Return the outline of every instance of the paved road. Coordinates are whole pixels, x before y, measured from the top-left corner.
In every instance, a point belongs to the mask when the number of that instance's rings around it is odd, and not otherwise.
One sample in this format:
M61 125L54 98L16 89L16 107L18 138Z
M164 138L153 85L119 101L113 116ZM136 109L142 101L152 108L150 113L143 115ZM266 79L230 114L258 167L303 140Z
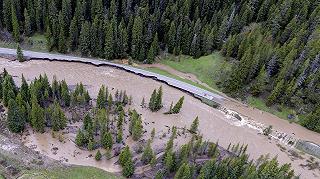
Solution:
M226 99L224 97L219 95L189 84L166 76L151 72L137 68L131 66L113 63L101 59L87 58L78 57L67 55L56 54L37 52L24 50L23 53L26 58L34 60L45 60L60 61L79 62L92 64L98 66L109 66L117 68L133 73L146 77L149 77L154 79L165 83L171 86L179 89L189 93L199 98L200 97L204 98L208 100L213 101L220 104ZM0 56L16 56L16 49L0 48Z

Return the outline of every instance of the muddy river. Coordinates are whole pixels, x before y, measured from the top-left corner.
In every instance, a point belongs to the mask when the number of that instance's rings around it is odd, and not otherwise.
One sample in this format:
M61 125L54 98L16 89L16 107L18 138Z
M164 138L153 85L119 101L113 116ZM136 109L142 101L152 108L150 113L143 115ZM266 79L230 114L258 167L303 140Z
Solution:
M306 164L306 161L310 156L306 154L302 154L303 159L294 160L289 156L287 152L282 152L278 146L276 140L270 140L266 137L258 133L258 131L244 126L234 125L232 121L221 111L208 106L191 96L183 92L154 80L109 67L97 67L90 65L78 63L39 61L32 61L21 63L0 58L0 70L6 68L9 73L13 75L16 82L20 83L22 73L29 82L40 74L46 73L50 81L55 74L59 80L65 79L69 85L75 85L80 82L84 84L93 98L97 96L99 89L102 84L108 86L109 90L113 89L126 90L128 94L133 96L133 103L129 108L135 108L143 117L143 121L150 124L146 128L149 134L151 128L155 127L157 132L166 131L168 126L189 127L196 116L200 119L199 129L203 134L204 139L212 141L219 141L220 145L226 148L231 143L248 144L248 152L252 158L257 158L261 155L269 153L271 157L277 156L280 163L290 163L297 174L301 174L302 178L315 178L320 177L320 171L316 170L312 171L302 167L301 164ZM38 146L35 149L53 158L72 164L95 166L111 172L116 172L120 170L117 166L113 166L113 161L106 161L96 162L93 158L87 157L91 154L95 154L95 151L89 152L78 149L72 142L74 135L66 136L65 143L60 143L57 139L53 139L50 133L38 134L29 131L30 134L24 139L25 145L31 147ZM302 127L277 118L274 116L256 109L250 108L236 102L227 101L225 106L251 118L260 122L273 125L275 129L282 131L295 136L297 138L310 140L320 144L320 135L316 133L309 131ZM148 101L153 90L162 85L164 93L163 98L164 108L158 112L153 113L146 109L140 107L143 96ZM164 115L163 113L167 111L172 101L177 101L181 96L185 96L184 104L180 113L176 115ZM59 149L55 155L52 155L52 147L58 147Z

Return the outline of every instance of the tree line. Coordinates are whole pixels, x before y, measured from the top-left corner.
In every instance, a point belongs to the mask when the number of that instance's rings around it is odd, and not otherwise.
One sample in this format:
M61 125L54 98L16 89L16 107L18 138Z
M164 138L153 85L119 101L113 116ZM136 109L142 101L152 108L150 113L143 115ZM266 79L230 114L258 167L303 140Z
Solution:
M136 60L152 63L157 55L162 51L168 52L176 55L181 54L190 55L196 58L211 53L214 49L219 49L229 35L239 33L244 26L256 20L256 15L259 11L259 21L263 21L267 13L265 8L258 10L263 1L247 1L230 0L226 1L216 0L157 0L153 1L141 0L136 1L128 0L57 0L3 0L0 6L0 28L9 31L18 43L25 37L31 36L35 33L42 33L46 35L48 50L56 50L62 53L80 51L83 56L91 56L109 59L131 57Z

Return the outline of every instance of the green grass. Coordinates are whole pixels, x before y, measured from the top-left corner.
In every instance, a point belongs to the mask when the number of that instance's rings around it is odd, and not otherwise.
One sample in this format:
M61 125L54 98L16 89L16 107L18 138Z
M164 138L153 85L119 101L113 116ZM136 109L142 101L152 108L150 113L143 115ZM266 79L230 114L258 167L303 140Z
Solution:
M191 73L195 75L199 80L207 84L211 87L215 89L219 89L216 84L218 78L221 73L221 69L225 70L230 68L232 66L227 62L225 61L223 56L218 52L214 52L213 54L206 56L201 57L198 59L194 59L190 57L186 56L184 56L180 57L180 61L176 59L171 58L163 59L160 63L164 64L179 71L186 73Z
M117 176L97 168L91 167L86 167L78 166L76 167L62 168L47 170L35 170L27 171L18 179L121 179L124 177Z
M185 79L170 73L164 70L158 68L152 67L151 67L144 69L161 75L162 75L172 78L176 79L177 80L182 81L184 82L195 86L206 90L211 92L215 93L215 91L202 85L187 79Z
M248 97L247 102L248 100L249 105L256 108L261 110L264 111L271 113L279 117L280 118L288 120L288 115L291 114L295 115L297 113L294 110L284 106L280 105L277 107L281 110L279 110L272 108L268 107L262 99L253 97Z
M46 40L45 35L37 33L30 37L25 37L21 45L24 50L32 50L36 51L47 52ZM0 41L0 47L8 48L12 48L13 49L17 48L17 43L13 41Z

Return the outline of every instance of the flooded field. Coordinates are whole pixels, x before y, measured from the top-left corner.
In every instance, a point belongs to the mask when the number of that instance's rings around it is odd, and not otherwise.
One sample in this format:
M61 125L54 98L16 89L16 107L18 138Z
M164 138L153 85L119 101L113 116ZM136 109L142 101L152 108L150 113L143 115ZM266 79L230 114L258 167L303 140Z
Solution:
M144 127L149 135L154 126L158 135L167 131L167 126L189 127L196 116L198 116L200 120L199 128L205 140L215 141L219 141L219 145L227 148L230 143L248 144L248 152L252 158L256 159L261 155L269 153L271 157L277 156L280 163L291 163L297 175L301 174L302 178L315 178L320 177L320 170L315 170L311 171L301 166L307 164L306 160L310 157L304 153L300 159L294 159L286 152L278 146L276 141L267 139L267 137L259 134L257 130L242 126L236 125L220 110L209 107L193 97L183 92L154 80L109 67L97 67L90 65L76 63L60 62L38 61L32 61L21 63L4 59L0 59L0 69L5 68L14 76L14 80L19 84L22 73L29 82L40 74L46 73L50 81L55 74L59 80L65 79L69 85L75 85L81 81L89 91L91 97L96 98L100 87L104 83L113 94L116 89L122 90L126 90L128 95L133 95L133 103L129 108L135 108L142 116L144 123ZM30 129L29 134L22 139L28 147L37 147L34 149L53 158L68 163L83 165L88 165L98 167L108 171L115 172L119 171L118 167L113 165L114 160L97 162L93 158L87 157L91 154L95 154L95 150L91 152L79 150L72 141L74 138L74 134L70 134L66 135L65 143L58 142L58 139L53 139L50 133L39 134L33 133ZM224 106L238 112L258 122L262 122L268 125L273 125L275 129L291 134L300 139L310 140L320 144L320 135L316 133L309 131L302 127L277 118L275 116L250 108L238 103L229 101ZM162 85L164 94L163 99L164 107L158 113L153 113L146 109L140 106L143 97L148 101L153 90ZM167 112L172 101L176 102L181 96L185 96L185 101L182 109L180 113L176 115L165 115L162 113ZM51 148L58 147L56 154L52 154ZM157 140L156 145L167 141Z

